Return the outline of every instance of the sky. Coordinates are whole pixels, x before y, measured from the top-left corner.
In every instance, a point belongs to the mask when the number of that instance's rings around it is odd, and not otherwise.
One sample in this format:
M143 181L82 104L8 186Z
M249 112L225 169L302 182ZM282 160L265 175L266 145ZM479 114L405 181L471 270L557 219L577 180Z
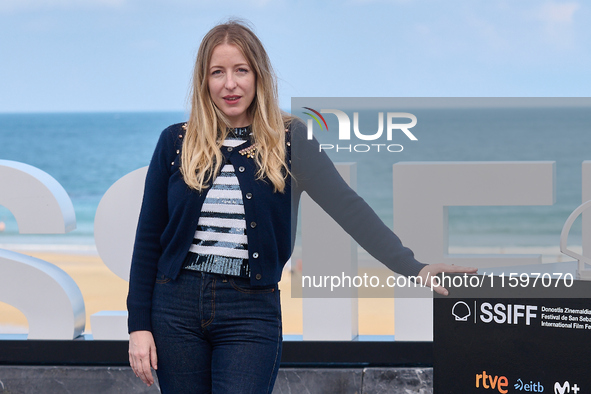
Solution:
M279 79L281 108L289 109L292 97L588 97L591 90L591 4L583 1L533 0L510 1L496 0L350 0L346 1L228 0L0 0L0 112L177 111L187 110L187 97L194 60L201 39L208 30L231 17L248 19L267 50Z

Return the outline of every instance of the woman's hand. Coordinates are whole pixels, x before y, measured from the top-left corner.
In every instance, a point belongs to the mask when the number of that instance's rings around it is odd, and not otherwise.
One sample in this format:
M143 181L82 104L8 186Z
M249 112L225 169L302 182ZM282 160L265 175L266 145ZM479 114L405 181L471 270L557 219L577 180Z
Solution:
M157 367L157 359L155 343L151 331L135 331L130 334L129 347L129 358L130 364L137 377L140 377L143 382L150 386L154 383L154 381L150 367L151 365L156 371Z
M451 265L441 263L439 264L433 264L425 266L419 273L418 275L421 279L421 283L423 286L430 287L431 289L439 294L447 296L449 294L448 290L441 286L440 287L440 282L436 280L433 284L433 277L441 273L463 273L474 274L477 272L477 268L471 267L467 267Z

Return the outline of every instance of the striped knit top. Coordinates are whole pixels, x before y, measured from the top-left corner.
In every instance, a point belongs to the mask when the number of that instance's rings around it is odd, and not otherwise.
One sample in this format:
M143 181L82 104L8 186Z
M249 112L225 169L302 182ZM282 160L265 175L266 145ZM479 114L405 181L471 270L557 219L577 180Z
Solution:
M204 202L193 241L184 264L185 269L250 278L250 271L248 263L248 251L245 216L241 189L232 163L227 162L223 167L208 191ZM228 147L236 147L245 143L252 131L250 127L233 129L222 145Z

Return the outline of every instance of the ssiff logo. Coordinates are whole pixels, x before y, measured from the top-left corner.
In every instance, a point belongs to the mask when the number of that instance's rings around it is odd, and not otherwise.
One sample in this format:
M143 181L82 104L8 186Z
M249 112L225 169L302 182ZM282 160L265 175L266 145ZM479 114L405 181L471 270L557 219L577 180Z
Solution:
M386 123L386 135L387 141L392 141L393 135L395 130L400 130L412 141L418 140L409 129L413 127L417 124L417 120L416 116L410 113L398 112L387 112L386 122L384 122L384 112L378 112L378 131L372 134L363 134L359 128L359 112L353 112L353 131L356 138L365 141L375 141L382 137L384 129L384 123ZM328 125L325 119L322 115L328 113L336 115L339 124L338 131L338 137L339 141L346 141L351 140L351 122L349 117L345 112L335 109L321 109L318 111L309 107L302 107L311 112L303 112L312 118L307 120L307 137L310 141L313 137L313 130L314 122L316 122L322 131L326 127L328 132ZM402 152L403 146L399 144L385 144L373 143L371 144L340 145L328 144L320 144L320 151L335 149L336 152L343 151L367 152L371 150L375 150L379 152L381 149L390 152ZM394 119L399 119L401 118L410 119L410 123L394 123Z
M472 315L471 314L470 308L466 302L462 301L457 301L452 308L452 314L454 317L456 322L457 321L467 321L468 317Z
M497 324L508 324L513 325L524 324L528 326L537 318L536 312L539 307L535 305L517 304L509 304L497 303L493 305L488 302L482 302L479 309L475 301L473 312L465 301L458 301L453 306L451 312L456 321L468 321L468 317L473 316L475 325L478 319L483 323L487 324L493 322Z
M560 382L555 382L554 387L554 394L568 394L572 393L577 394L580 390L580 389L577 384L572 385L571 387L569 381L566 381L562 384L558 383Z

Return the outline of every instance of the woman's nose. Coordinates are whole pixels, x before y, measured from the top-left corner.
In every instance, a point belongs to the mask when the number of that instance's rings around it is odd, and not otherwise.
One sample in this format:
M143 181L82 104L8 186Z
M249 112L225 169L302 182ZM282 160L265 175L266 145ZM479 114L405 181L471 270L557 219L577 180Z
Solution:
M225 87L229 90L231 90L235 88L236 86L236 82L233 77L232 75L228 74L227 78L226 79Z

